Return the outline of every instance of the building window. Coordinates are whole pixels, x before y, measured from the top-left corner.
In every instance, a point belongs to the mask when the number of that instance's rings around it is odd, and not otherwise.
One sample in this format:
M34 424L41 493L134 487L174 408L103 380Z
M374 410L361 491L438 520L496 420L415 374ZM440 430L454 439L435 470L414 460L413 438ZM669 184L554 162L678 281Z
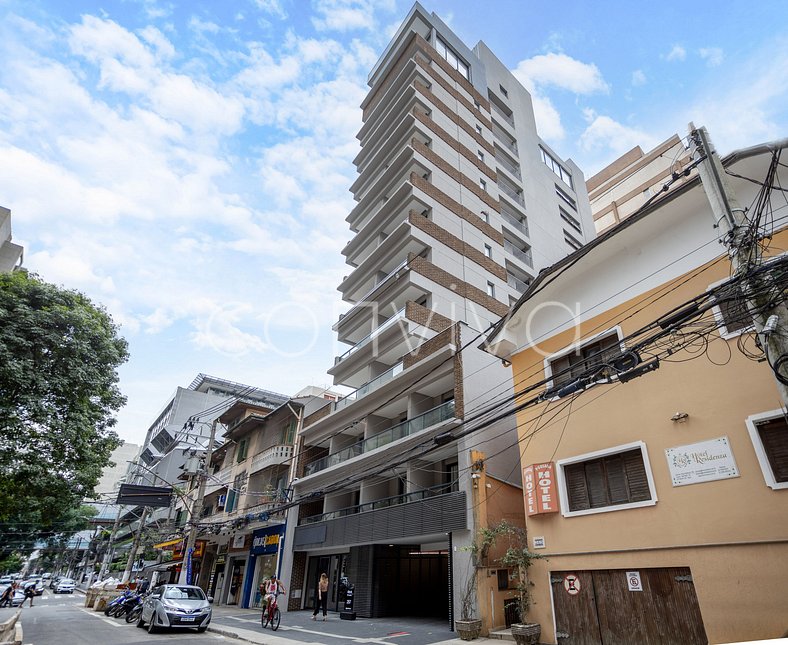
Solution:
M508 589L509 585L509 569L497 569L497 576L498 590L500 591Z
M573 188L572 176L566 168L562 164L543 148L540 146L541 157L543 161L557 176L569 186Z
M752 315L749 310L744 294L739 283L731 283L717 290L713 298L714 303L713 312L722 337L727 339L749 331L753 328ZM709 287L714 289L725 283L717 282Z
M771 489L788 489L788 424L784 410L776 410L751 416L745 421L766 483Z
M503 86L499 84L499 88L501 93L504 97L508 98L508 92Z
M460 58L440 37L436 37L436 49L441 56L449 63L449 65L459 72L465 79L470 80L469 65L462 60Z
M296 427L296 420L291 420L284 423L282 427L281 444L286 445L291 445L294 443L294 439Z
M482 135L483 131L481 125L476 124L476 130L479 135Z
M594 376L594 371L600 369L611 359L621 354L622 350L618 327L578 345L546 359L547 376L551 378L553 387L558 387L570 383L582 376Z
M556 195L564 202L568 205L574 210L577 211L577 206L575 200L565 191L558 186L556 184L555 187Z
M559 206L559 214L561 218L579 233L582 235L582 229L580 221L575 217Z
M246 481L246 474L245 472L235 476L232 486L228 491L225 506L225 511L229 513L237 509L239 504L239 498L245 489Z
M564 235L564 239L567 245L574 250L578 250L582 247L582 243L566 230L563 230Z
M479 180L479 184L481 189L486 192L487 190L487 184L485 180L480 178Z
M563 460L557 462L562 511L565 516L626 509L656 504L657 500L645 445L642 441L624 446Z
M488 225L490 222L490 216L488 212L484 211L480 212L480 216Z
M481 106L480 102L476 99L474 99L474 105L476 109L480 111L481 110Z
M494 284L488 281L487 284L487 295L493 298L495 297L495 288Z
M492 259L492 248L489 244L484 244L484 250L485 256L491 259Z
M248 446L248 438L240 439L236 453L236 463L239 463L243 461L247 458Z
M484 162L484 154L483 152L479 150L477 153L478 157L481 162Z

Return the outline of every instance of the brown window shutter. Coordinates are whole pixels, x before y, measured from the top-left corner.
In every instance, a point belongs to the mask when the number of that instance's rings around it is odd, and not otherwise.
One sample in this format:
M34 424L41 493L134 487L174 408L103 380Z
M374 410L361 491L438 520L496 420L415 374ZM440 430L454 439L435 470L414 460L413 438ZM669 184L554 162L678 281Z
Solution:
M615 455L605 459L610 504L622 504L630 501L623 457L622 455Z
M591 508L597 508L609 505L609 501L605 471L601 460L593 460L585 463L585 472L588 489Z
M784 417L778 417L756 425L776 482L788 482L788 425Z
M640 449L635 449L621 454L624 465L629 493L629 501L634 502L651 500L651 493L642 453Z
M567 465L564 469L564 473L566 481L569 511L575 511L591 509L585 477L585 468L583 463Z

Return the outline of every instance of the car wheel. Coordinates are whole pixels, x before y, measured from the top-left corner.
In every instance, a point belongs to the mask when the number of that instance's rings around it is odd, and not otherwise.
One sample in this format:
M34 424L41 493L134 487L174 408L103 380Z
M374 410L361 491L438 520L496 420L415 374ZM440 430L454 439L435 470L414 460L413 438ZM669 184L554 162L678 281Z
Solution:
M197 628L197 632L199 633L203 633L206 631L207 627L208 626L202 626Z
M151 620L148 626L147 630L149 634L152 634L156 632L155 619L155 614L154 612L151 616Z
M142 616L141 612L140 615L136 623L136 627L139 628L143 628L145 623L142 617Z

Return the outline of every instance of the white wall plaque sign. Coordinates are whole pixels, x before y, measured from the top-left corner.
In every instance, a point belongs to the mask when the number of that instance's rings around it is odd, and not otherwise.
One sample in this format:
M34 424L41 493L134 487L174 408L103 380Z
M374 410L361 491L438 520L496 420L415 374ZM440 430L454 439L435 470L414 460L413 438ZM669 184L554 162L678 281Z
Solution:
M665 450L673 485L678 486L730 478L740 476L727 437L720 437L714 439Z

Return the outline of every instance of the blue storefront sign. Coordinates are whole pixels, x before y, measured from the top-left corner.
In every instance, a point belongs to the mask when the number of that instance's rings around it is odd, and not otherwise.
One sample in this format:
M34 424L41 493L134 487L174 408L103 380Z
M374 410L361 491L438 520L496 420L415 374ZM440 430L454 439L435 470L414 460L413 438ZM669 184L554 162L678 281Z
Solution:
M276 555L279 550L280 541L284 535L285 529L285 525L276 525L263 528L256 530L253 534L244 587L242 602L243 607L248 608L253 589L252 589L257 557L264 555ZM281 563L277 562L277 575L281 574L278 568Z

